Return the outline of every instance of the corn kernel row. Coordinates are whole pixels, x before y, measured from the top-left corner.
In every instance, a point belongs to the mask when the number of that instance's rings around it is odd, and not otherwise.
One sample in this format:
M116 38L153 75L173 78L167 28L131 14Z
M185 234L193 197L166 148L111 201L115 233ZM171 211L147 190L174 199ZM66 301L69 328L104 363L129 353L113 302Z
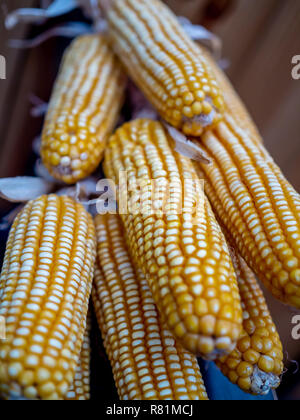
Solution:
M65 399L70 401L74 400L76 401L83 400L87 401L90 400L90 374L91 352L90 334L91 332L91 316L89 313L87 320L87 328L86 328L83 341L79 359L76 367L74 380L72 385L69 390Z

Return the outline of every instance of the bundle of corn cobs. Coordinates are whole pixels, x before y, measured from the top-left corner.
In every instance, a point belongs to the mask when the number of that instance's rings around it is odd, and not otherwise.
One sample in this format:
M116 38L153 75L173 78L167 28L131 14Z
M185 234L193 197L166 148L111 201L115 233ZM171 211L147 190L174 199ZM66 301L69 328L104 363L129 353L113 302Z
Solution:
M6 320L6 340L0 341L0 392L2 398L39 399L89 399L89 306L90 294L120 398L125 400L208 399L196 357L215 361L225 375L244 391L255 394L265 394L279 386L284 367L282 345L256 277L282 302L300 308L300 199L267 152L255 126L234 90L210 54L188 37L170 10L158 0L110 0L101 3L108 25L107 34L81 36L72 43L65 55L49 106L43 131L41 153L44 164L53 177L70 185L87 177L103 162L104 174L117 185L119 198L125 190L121 184L123 174L132 188L125 188L130 210L119 209L118 214L99 214L93 218L82 205L69 197L53 194L29 202L17 217L11 229L0 280L0 315ZM136 119L123 125L113 134L125 96L126 72L160 115L156 120ZM181 141L186 154L178 152L178 135ZM135 207L142 190L140 208ZM153 199L154 183L159 190Z

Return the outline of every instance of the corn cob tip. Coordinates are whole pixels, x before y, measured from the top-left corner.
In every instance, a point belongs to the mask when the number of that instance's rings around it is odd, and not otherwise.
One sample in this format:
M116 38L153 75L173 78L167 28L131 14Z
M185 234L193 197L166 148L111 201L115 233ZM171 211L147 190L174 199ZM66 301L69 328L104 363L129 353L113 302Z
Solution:
M279 377L272 373L267 373L261 370L256 366L254 370L253 374L251 378L251 392L256 395L266 395L273 389L275 389L279 387L281 380L280 382L280 377Z
M215 339L210 336L200 336L194 337L187 333L184 343L185 348L192 353L205 360L210 361L214 361L222 357L231 353L235 349L236 345L236 341L230 340L227 338L223 338ZM207 322L204 319L203 323Z
M43 161L51 161L51 165L47 164L47 168L49 172L55 179L60 180L67 184L72 184L76 182L79 178L74 172L75 166L80 166L80 162L84 163L80 156L79 159L73 160L68 156L63 156L60 158L57 156L51 157L50 154L52 152L42 151L41 154Z
M202 135L206 128L214 125L221 121L222 117L221 113L221 109L223 109L223 104L219 109L212 103L212 99L206 95L202 108L207 110L207 113L202 112L201 114L197 114L190 118L185 115L182 120L183 125L182 130L186 135L197 136ZM192 104L192 109L197 109L197 103Z

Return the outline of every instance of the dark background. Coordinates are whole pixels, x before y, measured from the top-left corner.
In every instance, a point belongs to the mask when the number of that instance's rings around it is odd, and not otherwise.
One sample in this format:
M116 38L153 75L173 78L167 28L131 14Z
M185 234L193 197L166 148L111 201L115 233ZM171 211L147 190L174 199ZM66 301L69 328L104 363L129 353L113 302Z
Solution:
M300 55L300 0L166 0L177 14L187 16L194 22L203 24L223 39L223 57L228 59L230 64L227 72L237 90L248 106L264 137L266 146L296 189L300 192L300 80L296 81L291 78L292 65L291 60L294 55ZM78 12L47 22L41 27L28 27L21 25L9 33L5 30L3 9L13 10L20 7L33 7L39 4L37 0L0 0L0 54L5 56L7 61L7 81L0 80L0 177L32 174L32 167L36 156L32 153L31 142L40 132L42 125L42 119L33 119L30 115L29 95L33 93L42 99L48 101L63 51L69 42L61 38L53 39L32 50L17 50L8 48L7 41L11 38L25 39L33 37L56 24L70 20L83 20L82 15ZM266 293L272 313L285 347L287 372L284 376L282 385L278 393L280 399L300 399L300 374L296 361L300 359L300 342L293 340L291 336L293 311L276 302ZM92 380L102 393L104 400L112 398L113 383L108 365L101 347L101 341L98 336L94 336L94 341L99 344L94 354L98 367ZM6 233L0 231L0 262L4 249ZM5 214L11 206L0 200L0 216ZM105 379L99 388L99 376Z

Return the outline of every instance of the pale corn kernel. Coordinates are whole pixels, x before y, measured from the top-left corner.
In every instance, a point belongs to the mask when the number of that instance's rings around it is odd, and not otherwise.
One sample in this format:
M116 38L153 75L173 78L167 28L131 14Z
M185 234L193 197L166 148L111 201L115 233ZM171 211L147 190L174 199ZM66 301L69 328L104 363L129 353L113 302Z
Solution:
M114 50L120 58L131 77L149 100L167 122L189 135L200 135L207 126L211 126L221 117L224 106L224 101L217 82L205 58L201 53L202 47L198 47L183 30L176 17L162 1L156 0L149 1L145 0L112 0L107 10L108 31Z
M239 377L244 378L251 377L253 373L253 369L254 370L252 365L246 362L241 362L238 366L236 371Z
M268 373L270 373L273 371L274 367L274 360L269 356L262 356L259 361L258 364L259 369Z
M90 372L91 350L90 336L91 328L91 315L88 313L87 324L82 345L79 359L77 363L74 380L73 379L73 383L69 389L65 399L70 401L75 400L86 400L86 401L90 400Z
M145 175L143 180L149 181L156 178L155 174L159 167L164 169L164 176L159 175L160 180L164 179L166 185L170 183L170 195L165 190L163 200L169 200L175 205L175 211L158 212L151 209L151 200L144 202L145 212L122 212L121 217L132 257L146 277L158 308L168 327L187 349L208 358L214 358L218 355L231 352L240 334L242 325L242 314L237 283L227 244L203 191L202 185L197 180L192 162L174 151L172 142L161 123L148 120L137 120L122 126L110 140L105 156L104 169L106 176L117 183L120 171L130 174L131 180L139 181L138 173L142 170ZM189 252L186 252L182 242L185 237L191 238ZM222 343L222 350L216 347L216 341L221 338L229 338ZM184 189L183 197L177 193L175 185L182 185ZM128 202L136 199L135 192L128 191ZM193 292L197 285L202 297L195 296ZM199 206L195 210L189 203L197 202ZM155 241L157 230L160 242ZM175 194L171 191L174 184Z
M50 195L41 197L28 203L15 220L10 232L0 279L0 314L5 318L8 331L7 339L0 341L0 377L0 396L9 399L17 386L19 398L33 396L38 399L55 397L62 400L65 396L56 380L58 371L67 380L66 393L72 382L83 338L94 269L94 264L96 253L96 241L93 221L82 205L65 196ZM70 294L74 294L72 306L67 300L62 299ZM10 316L12 310L18 309L16 317ZM41 294L37 290L43 291L37 305L35 298ZM68 233L67 227L72 227L72 233ZM28 327L21 327L25 321ZM17 264L18 270L13 269ZM68 274L62 277L63 272Z
M65 54L49 105L43 131L41 153L44 165L55 178L69 184L74 183L90 175L98 166L102 158L108 137L112 132L117 121L120 109L122 105L125 87L125 80L121 66L118 60L111 51L108 43L103 35L82 35L72 43Z
M230 370L232 371L229 371L227 375L230 381L235 384L238 380L239 379L238 375L235 370Z
M175 341L171 333L166 329L159 316L146 279L141 270L134 266L127 247L124 229L120 217L115 215L96 216L95 221L98 239L98 256L99 266L96 271L92 296L95 310L106 350L110 360L116 384L120 399L125 400L131 399L148 400L152 399L161 400L169 399L180 400L184 396L192 400L199 399L204 400L208 399L196 358ZM127 314L125 319L120 323L120 310ZM115 354L126 354L126 359L115 358ZM154 327L157 332L153 334ZM141 320L137 325L136 320Z
M243 355L243 359L247 362L252 364L253 365L257 364L260 357L260 354L257 352L251 349L248 349Z

